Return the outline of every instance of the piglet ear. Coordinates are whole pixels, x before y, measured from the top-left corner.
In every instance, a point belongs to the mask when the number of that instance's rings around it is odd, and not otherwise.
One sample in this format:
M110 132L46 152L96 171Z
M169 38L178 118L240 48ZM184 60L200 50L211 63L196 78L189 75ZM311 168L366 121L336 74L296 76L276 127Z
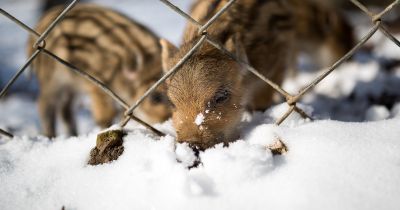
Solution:
M249 62L248 59L246 52L246 51L239 35L235 34L226 41L225 46L227 49L228 50L232 53L241 61L247 63Z
M170 58L178 51L178 48L173 45L173 44L166 40L165 39L161 39L160 42L162 49L161 55L162 63L162 67L165 74L169 69L168 63Z

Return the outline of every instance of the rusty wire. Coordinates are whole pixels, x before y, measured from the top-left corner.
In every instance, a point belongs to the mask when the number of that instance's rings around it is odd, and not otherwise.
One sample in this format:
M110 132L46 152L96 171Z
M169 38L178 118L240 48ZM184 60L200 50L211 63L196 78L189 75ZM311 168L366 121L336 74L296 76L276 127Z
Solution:
M198 22L189 15L173 4L168 0L159 0L163 3L179 14L191 23L197 26L201 36L198 42L187 52L185 56L158 81L144 93L142 97L137 100L131 107L103 83L97 80L89 74L77 68L70 63L60 58L51 52L45 49L45 40L47 36L52 30L74 6L79 0L73 0L48 27L41 35L28 26L0 8L0 13L14 22L24 29L38 38L33 46L36 50L21 69L17 72L0 93L0 98L5 95L9 88L13 83L22 73L36 57L38 54L43 53L51 57L69 68L68 69L78 74L93 83L100 88L122 106L126 109L124 119L119 123L123 128L131 118L133 119L151 130L160 136L164 135L163 133L134 116L133 112L143 101L151 93L160 85L180 68L196 51L202 44L206 41L236 61L245 68L279 93L284 96L289 107L287 111L276 122L277 126L282 123L289 117L292 112L297 112L304 118L313 119L302 110L296 104L305 94L309 92L342 64L352 56L379 30L389 39L394 43L400 47L400 43L387 29L382 22L382 17L389 12L396 6L400 4L400 0L396 0L379 13L374 14L365 6L357 0L349 0L370 17L374 25L369 31L352 49L325 71L323 72L311 82L303 88L295 95L291 95L277 84L272 81L266 76L259 73L256 69L246 62L242 61L226 49L222 44L215 40L207 33L207 29L225 12L234 4L236 0L231 0L225 4L223 8L212 17L203 25ZM12 134L4 130L0 129L0 134L13 138Z

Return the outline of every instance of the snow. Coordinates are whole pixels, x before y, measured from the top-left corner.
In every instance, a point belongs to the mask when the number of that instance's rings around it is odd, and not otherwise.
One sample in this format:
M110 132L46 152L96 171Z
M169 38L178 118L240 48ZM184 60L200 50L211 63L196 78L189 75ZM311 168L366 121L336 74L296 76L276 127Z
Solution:
M360 62L354 61L343 64L338 69L334 71L319 84L314 89L312 92L304 96L302 102L312 106L314 114L319 118L327 118L344 121L366 121L365 114L371 105L385 105L385 100L392 100L390 107L400 99L400 76L394 71L389 71L383 68L380 62L370 57L367 62ZM322 72L318 71L316 72L306 72L300 73L297 77L288 79L283 84L284 89L293 94L297 93L300 89L308 84Z
M374 52L378 55L382 57L398 59L400 59L400 55L399 57L400 52L400 48L396 45L390 40L385 37L382 33L378 33L379 41L380 42L374 50ZM395 38L400 39L400 36L396 34Z
M206 117L202 114L204 113L199 113L196 117L194 123L199 126L202 124L205 118Z
M395 117L400 116L400 103L398 103L392 108L391 117Z
M367 110L366 115L366 120L369 121L377 121L389 118L390 117L390 113L386 107L384 106L372 106Z
M17 135L12 141L0 136L0 210L37 209L61 209L62 205L67 209L226 209L311 209L399 209L400 203L400 132L400 68L386 69L382 60L396 58L400 49L377 33L368 44L375 45L371 55L356 55L354 60L342 65L305 96L298 106L317 121L304 120L298 113L293 113L279 126L272 124L288 110L288 104L277 104L264 112L244 113L240 126L241 138L227 147L218 145L199 154L200 164L197 168L187 169L198 159L188 144L175 144L175 133L171 120L155 126L169 135L162 138L157 137L135 122L130 122L127 127L127 134L124 138L124 152L116 162L95 166L86 165L90 150L95 146L97 134L101 131L95 126L88 109L80 109L77 118L80 136L76 137L59 136L52 140L40 136L40 123L34 98L37 91L35 82L21 77L5 100L0 101L0 127ZM117 9L147 25L161 36L178 45L185 20L159 2L123 0L119 1L97 0L95 2ZM25 61L24 52L27 34L5 18L0 18L0 88ZM0 7L32 26L38 18L38 1L5 0L0 2ZM291 93L295 93L319 75L322 71L302 71L296 77L285 80L284 89ZM281 139L288 146L288 152L281 156L273 156L266 147L277 139ZM208 110L196 116L194 123L200 127ZM191 1L172 1L187 11ZM366 24L357 24L357 30L360 36L367 30ZM88 107L88 100L84 98L74 106ZM64 129L58 128L60 134ZM119 129L115 126L108 129Z
M3 142L0 148L0 184L3 188L0 192L0 209L59 209L64 206L68 209L261 209L269 208L274 209L399 209L400 177L396 175L400 173L400 150L399 132L394 132L400 125L400 118L367 123L350 123L331 121L306 122L294 127L286 126L275 127L269 123L262 123L252 128L245 136L243 140L239 140L226 147L220 145L199 154L202 163L198 168L186 169L196 159L187 144L178 144L175 149L173 137L168 136L156 141L154 136L139 126L133 126L124 140L125 151L119 159L111 163L97 166L89 166L85 164L90 150L94 146L97 132L75 138L56 138L53 142L41 137L16 137L13 141ZM271 152L264 147L273 141L277 136L288 145L289 152L282 156L272 156ZM258 113L248 122L253 124L257 117L266 113ZM169 121L161 127L168 127Z

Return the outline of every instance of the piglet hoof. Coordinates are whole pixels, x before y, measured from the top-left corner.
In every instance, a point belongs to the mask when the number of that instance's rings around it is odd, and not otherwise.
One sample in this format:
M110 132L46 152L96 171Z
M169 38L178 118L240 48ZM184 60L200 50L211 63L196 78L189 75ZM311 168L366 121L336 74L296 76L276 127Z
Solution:
M268 149L270 149L273 155L282 155L286 153L287 153L288 149L286 145L281 141L282 140L278 138L273 144L267 146Z
M123 140L124 132L121 130L111 130L103 133L98 134L96 142L96 147L91 150L90 154L90 158L88 162L89 165L96 165L106 163L108 163L114 160L117 160L119 156L123 153L124 149L123 145Z

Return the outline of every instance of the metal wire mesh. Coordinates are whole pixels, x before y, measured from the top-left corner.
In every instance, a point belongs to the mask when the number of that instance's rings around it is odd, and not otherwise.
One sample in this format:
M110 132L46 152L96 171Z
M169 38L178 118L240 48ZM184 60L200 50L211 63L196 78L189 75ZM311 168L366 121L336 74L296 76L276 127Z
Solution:
M289 108L276 122L277 126L283 123L292 112L297 112L304 118L312 119L302 109L297 106L297 102L343 63L352 56L379 30L389 39L395 44L400 47L400 43L388 30L382 23L382 17L390 11L397 5L400 4L400 0L396 0L385 8L381 13L374 14L365 6L357 0L349 0L355 5L367 15L368 15L373 24L368 33L362 37L354 47L347 53L330 67L294 95L290 94L277 84L267 78L249 64L241 60L231 53L220 43L207 34L207 29L226 11L234 4L236 0L231 0L219 11L203 25L196 21L189 15L167 0L159 0L187 20L195 25L199 28L198 32L201 37L197 43L184 55L176 65L172 68L158 81L151 87L130 107L126 102L103 83L99 81L89 74L66 61L46 49L46 38L63 18L76 4L79 0L73 0L58 16L47 28L42 34L40 34L4 10L0 8L0 14L8 18L21 27L38 38L32 47L36 49L32 55L10 80L0 93L0 98L6 94L10 87L35 59L40 53L44 53L64 65L70 70L93 83L100 88L125 109L124 118L120 123L123 128L131 118L160 136L165 134L133 115L133 111L160 85L173 74L178 71L183 64L193 55L204 42L209 43L229 56L280 94L285 98ZM0 128L0 134L12 139L12 134Z

